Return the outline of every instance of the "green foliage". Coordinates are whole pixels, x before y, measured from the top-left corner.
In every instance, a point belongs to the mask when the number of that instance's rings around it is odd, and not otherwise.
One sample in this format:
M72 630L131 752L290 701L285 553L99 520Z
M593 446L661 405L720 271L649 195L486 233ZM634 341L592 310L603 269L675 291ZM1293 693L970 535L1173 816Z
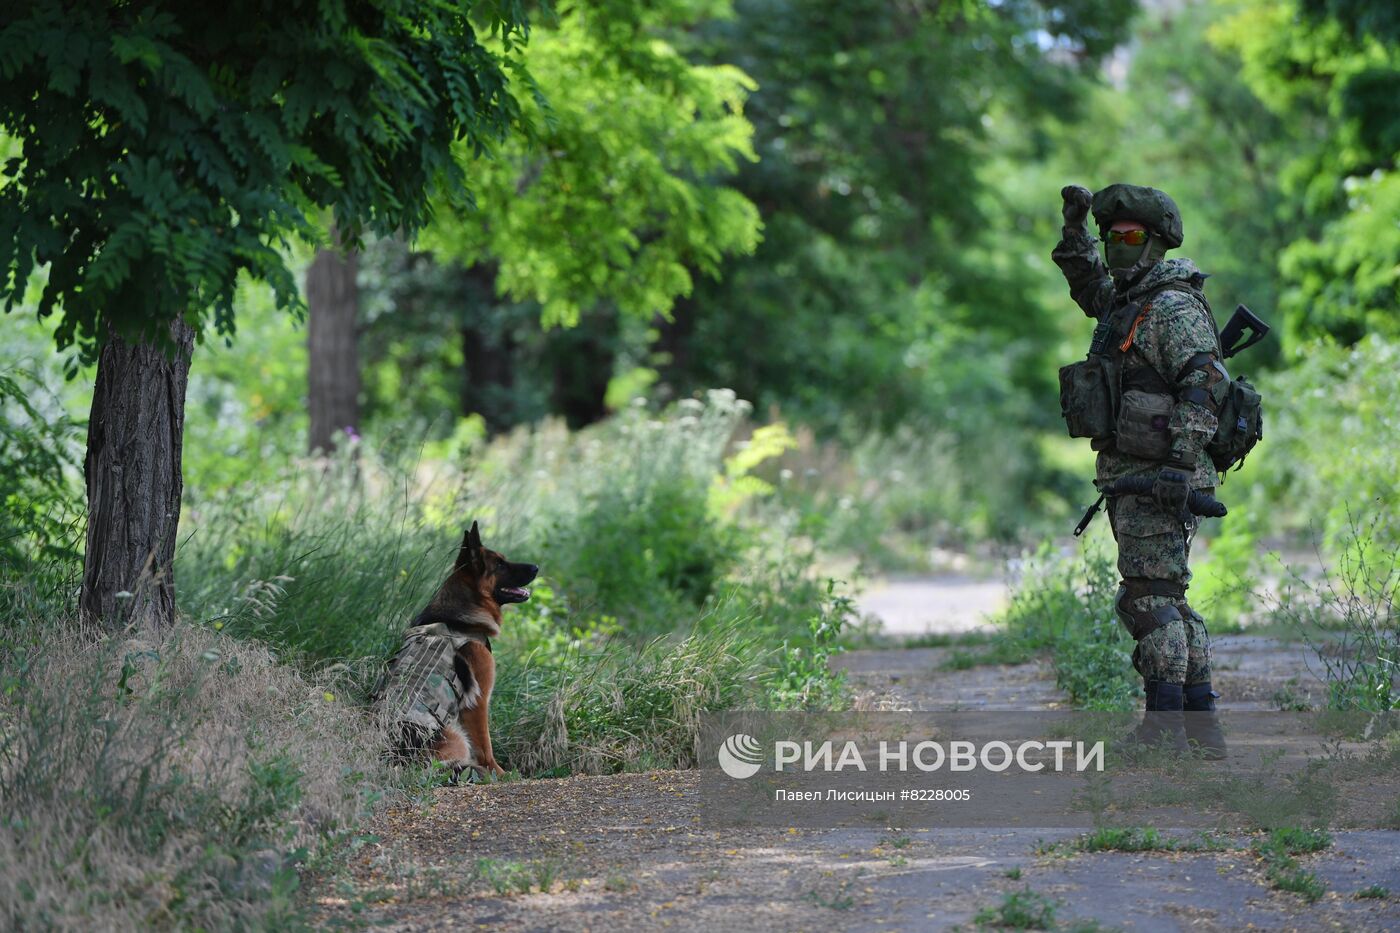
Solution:
M0 369L0 474L6 478L4 488L0 490L0 573L6 576L31 562L66 561L76 557L76 518L70 510L73 477L78 467L76 453L80 427L53 398L45 398L45 411L29 397L44 392L35 374L16 371L10 374Z
M584 603L595 601L616 611L648 611L667 619L686 604L695 609L712 593L719 578L733 563L736 543L729 529L707 521L705 487L684 476L676 480L666 476L646 491L644 499L631 499L628 494L614 489L600 490L596 498L586 503L577 529L588 539L570 541L573 556L560 570L580 581L590 591L579 596ZM666 605L661 599L673 595L682 601L680 606Z
M1240 55L1243 77L1256 96L1282 119L1304 130L1282 176L1282 191L1302 203L1304 224L1280 258L1279 268L1286 286L1282 302L1293 335L1306 338L1326 334L1352 344L1370 331L1394 335L1400 290L1392 259L1397 245L1395 230L1383 218L1394 209L1400 188L1394 179L1400 147L1400 108L1396 108L1393 90L1400 67L1400 37L1386 27L1387 18L1367 15L1352 3L1246 1L1230 7L1230 14L1210 31L1213 43Z
M257 487L188 491L185 532L176 558L181 611L228 633L261 639L311 668L333 667L352 692L366 693L412 617L446 574L462 525L479 518L489 546L544 567L530 602L508 608L496 652L502 660L492 708L496 743L505 764L528 774L691 765L700 712L730 708L827 708L845 702L844 687L827 663L853 610L837 588L813 573L814 553L788 539L799 519L744 478L775 449L771 430L732 457L726 450L748 407L728 393L715 393L708 403L683 403L658 418L641 409L577 435L551 423L473 448L463 473L453 463L387 456L365 444L330 463L294 464Z
M974 917L974 923L981 927L1022 930L1056 930L1056 901L1026 888L1006 895L1001 904L980 910Z
M1011 603L998 620L1003 638L1011 640L1021 649L1047 655L1053 660L1058 683L1078 709L1118 710L1131 708L1140 694L1131 667L1131 638L1123 631L1113 607L1118 581L1115 564L1102 540L1091 539L1083 553L1067 557L1047 544L1024 562L1021 580L1013 593Z
M1157 829L1150 827L1102 827L1076 841L1076 848L1086 852L1111 851L1140 852L1145 851L1170 850L1174 847L1171 841L1162 836Z
M241 274L271 282L279 307L296 307L300 299L281 250L291 234L313 238L317 210L331 207L341 232L356 241L364 227L383 233L422 225L434 192L460 201L465 174L450 150L459 140L479 153L522 121L522 108L508 88L508 71L522 72L516 44L526 31L525 10L518 4L486 4L476 11L479 26L499 39L499 51L480 42L470 6L394 0L363 7L335 0L305 7L264 2L234 6L118 6L92 0L76 5L46 0L27 5L0 25L0 130L21 142L20 152L6 163L0 194L0 298L13 310L37 269L48 267L37 313L64 310L55 335L60 349L75 343L89 362L110 331L164 341L168 322L181 316L199 332L211 323L219 334L232 335L235 287Z
M1400 358L1400 342L1373 335L1348 348L1327 341L1304 345L1288 357L1289 368L1261 381L1267 407L1267 436L1240 474L1231 474L1220 493L1241 511L1252 512L1261 532L1320 535L1325 553L1333 559L1342 553L1357 521L1368 525L1373 517L1394 515L1400 502L1400 427L1392 416L1393 400L1390 390ZM1386 522L1376 528L1379 546L1396 545L1396 529Z
M524 57L543 99L526 106L526 118L539 126L538 137L507 143L484 162L465 146L460 151L473 180L474 210L441 212L427 242L457 260L494 263L497 289L516 298L537 300L544 324L576 324L581 312L608 301L625 314L644 317L667 313L678 296L691 293L693 269L713 276L726 254L752 252L758 240L758 210L743 194L716 182L753 157L752 129L742 110L754 83L735 66L691 64L671 40L702 17L722 14L724 5L618 3L598 9L575 3L560 4L557 19L534 33Z
M1309 903L1315 902L1325 894L1327 885L1312 872L1302 868L1295 856L1320 851L1332 845L1332 839L1326 832L1284 827L1272 831L1267 839L1257 843L1254 848L1255 854L1263 863L1268 880L1273 888L1298 894Z
M1048 11L1038 2L891 8L883 3L737 2L734 18L707 23L695 40L712 60L736 63L759 84L745 111L753 122L759 162L742 168L735 185L764 211L764 241L752 257L731 259L719 281L698 283L693 301L678 307L676 325L663 328L657 358L664 382L680 395L700 386L727 385L766 407L780 404L790 417L831 429L853 411L886 427L907 419L935 421L966 409L947 400L975 397L1010 368L1018 388L1049 385L1034 342L1050 320L1033 294L1037 271L1023 259L1030 244L1018 234L1033 207L998 195L1002 179L980 169L998 149L987 130L998 119L1035 129L1047 115L1074 113L1085 86L1073 61L1092 62L1123 35L1132 4L1110 0ZM1017 408L988 416L1020 427L1025 410ZM1042 29L1053 51L1024 39Z
M1204 549L1207 556L1194 562L1191 585L1191 602L1209 619L1211 632L1220 633L1239 628L1247 622L1254 621L1260 609L1258 597L1261 582L1262 556L1257 528L1262 522L1257 511L1236 507Z
M211 342L199 351L197 364L192 366L186 393L184 441L181 462L185 482L195 488L233 488L256 483L270 472L275 474L288 459L303 452L306 438L307 353L306 336L278 307L271 288L244 279L234 295L234 312L238 322L239 339L231 343ZM295 269L303 264L295 253L291 261Z

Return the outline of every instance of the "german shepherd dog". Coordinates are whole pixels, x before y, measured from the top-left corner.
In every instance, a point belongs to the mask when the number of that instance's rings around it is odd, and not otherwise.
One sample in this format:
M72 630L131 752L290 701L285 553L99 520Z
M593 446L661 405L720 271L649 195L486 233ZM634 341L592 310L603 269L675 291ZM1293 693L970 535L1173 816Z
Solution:
M483 547L476 521L464 536L451 573L405 633L403 645L392 661L375 702L396 728L396 753L415 757L424 751L453 768L455 776L467 769L497 776L504 773L493 755L489 728L489 706L496 670L489 639L500 635L503 605L526 602L530 595L527 585L535 579L539 568L534 564L511 562L498 552Z

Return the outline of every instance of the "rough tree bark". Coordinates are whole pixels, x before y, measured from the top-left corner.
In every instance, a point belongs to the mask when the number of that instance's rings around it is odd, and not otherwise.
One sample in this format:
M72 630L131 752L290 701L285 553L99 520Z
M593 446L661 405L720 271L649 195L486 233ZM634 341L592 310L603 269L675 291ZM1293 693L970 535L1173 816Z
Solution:
M336 432L358 428L360 381L357 333L358 322L357 253L320 249L306 272L306 293L308 309L308 403L310 424L308 450L313 453L334 451Z
M174 623L174 583L172 566L181 505L182 483L181 460L185 398L194 332L182 319L171 324L172 355L150 343L134 344L113 336L100 351L89 426L85 470L88 504L88 521L79 617L117 632L132 623L164 628Z

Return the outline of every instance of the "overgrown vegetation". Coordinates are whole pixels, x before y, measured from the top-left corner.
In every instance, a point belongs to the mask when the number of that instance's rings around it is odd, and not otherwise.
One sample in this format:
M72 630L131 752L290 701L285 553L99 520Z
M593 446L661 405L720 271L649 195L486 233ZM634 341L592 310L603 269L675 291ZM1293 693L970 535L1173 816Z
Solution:
M284 665L266 647L186 625L163 637L135 631L121 636L85 635L61 616L40 620L8 618L0 630L0 792L6 816L0 828L0 923L11 929L58 928L112 929L282 927L298 917L299 865L326 854L337 839L351 831L395 779L379 764L380 738L354 702L320 679Z
M852 610L839 585L814 573L815 548L793 532L802 520L751 472L786 446L781 426L743 434L748 405L721 391L654 416L641 408L579 435L553 424L460 449L450 461L351 448L337 459L288 461L277 476L254 486L188 490L185 533L176 556L182 624L166 635L79 636L65 607L74 574L71 549L23 551L24 566L9 564L0 672L0 795L11 815L0 839L8 876L2 899L12 927L81 925L80 918L102 927L279 925L296 919L298 867L330 849L381 796L423 779L379 765L381 742L362 706L399 634L448 571L464 523L480 520L491 546L545 567L532 601L506 611L492 712L497 755L508 768L531 775L692 766L700 714L719 709L840 707L844 685L827 665ZM64 426L29 425L36 449L57 449ZM487 873L513 891L525 874Z
M1022 562L1020 580L1013 593L1011 603L998 620L1002 637L1015 647L998 649L1005 657L1009 651L1041 654L1053 660L1058 684L1079 709L1112 710L1131 708L1140 692L1133 676L1131 638L1124 632L1112 606L1119 582L1114 560L1101 538L1093 540L1077 557L1065 554L1047 544Z
M761 429L730 450L749 408L730 393L716 392L705 402L683 402L658 417L638 408L578 435L552 423L459 450L448 462L382 454L362 447L328 463L291 464L282 482L191 497L185 539L177 556L182 606L191 618L271 645L310 670L334 667L364 696L409 620L445 576L464 523L480 520L489 546L544 568L531 602L508 609L497 653L503 660L492 711L505 765L531 774L690 764L697 716L705 710L749 706L787 708L841 703L841 684L825 664L851 611L839 588L813 573L814 547L786 531L800 525L800 516L773 500L751 470L784 448L782 428Z

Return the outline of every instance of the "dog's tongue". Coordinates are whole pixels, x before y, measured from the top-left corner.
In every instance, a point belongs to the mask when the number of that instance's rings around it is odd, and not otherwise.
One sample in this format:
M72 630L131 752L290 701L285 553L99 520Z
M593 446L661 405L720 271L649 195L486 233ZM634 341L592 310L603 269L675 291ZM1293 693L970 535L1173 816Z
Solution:
M506 594L519 597L523 599L528 599L530 593L528 589L517 587L502 587L501 591Z

